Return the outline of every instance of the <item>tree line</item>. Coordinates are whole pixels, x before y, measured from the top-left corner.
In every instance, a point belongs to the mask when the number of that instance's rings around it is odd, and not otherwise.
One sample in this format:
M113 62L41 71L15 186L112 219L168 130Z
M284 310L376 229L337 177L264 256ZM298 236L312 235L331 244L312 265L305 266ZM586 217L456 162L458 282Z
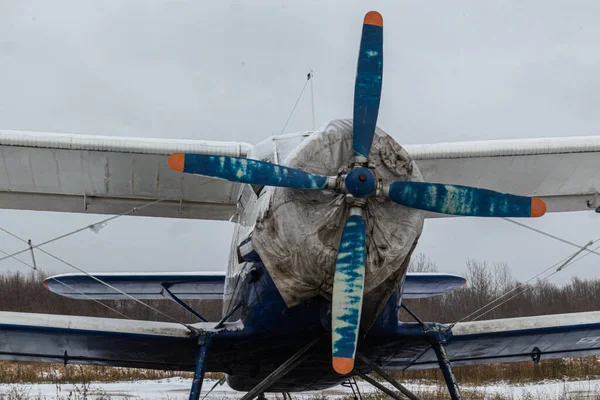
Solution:
M466 285L448 294L425 299L406 300L405 304L422 319L429 321L448 322L505 318L519 317L600 310L600 280L574 278L560 286L541 279L525 283L517 281L513 278L509 267L504 263L489 265L486 261L468 260L464 277L468 280ZM416 272L438 272L436 265L420 253L412 260L409 270ZM413 320L403 312L400 319L408 321Z

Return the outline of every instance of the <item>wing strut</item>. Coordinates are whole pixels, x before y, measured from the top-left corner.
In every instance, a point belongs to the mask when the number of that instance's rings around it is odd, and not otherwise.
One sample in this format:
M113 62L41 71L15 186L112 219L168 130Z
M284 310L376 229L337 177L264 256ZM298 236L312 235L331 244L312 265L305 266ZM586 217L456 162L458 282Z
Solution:
M192 308L192 307L187 304L179 298L170 290L169 289L172 284L162 283L161 285L163 288L167 296L177 304L188 311L195 316L201 321L204 322L208 322L208 320L206 319Z

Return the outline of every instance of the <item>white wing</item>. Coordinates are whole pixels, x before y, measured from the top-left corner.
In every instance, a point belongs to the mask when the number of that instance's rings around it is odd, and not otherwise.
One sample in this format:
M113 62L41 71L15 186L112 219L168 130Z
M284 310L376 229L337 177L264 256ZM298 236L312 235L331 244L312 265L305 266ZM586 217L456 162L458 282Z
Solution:
M235 212L239 185L227 181L178 173L171 170L167 165L168 155L177 152L224 155L245 157L251 146L247 143L110 137L28 132L0 131L0 208L71 212L101 214L118 214L158 199L165 200L141 210L134 215L203 219L228 220Z
M426 145L406 145L406 149L415 160L426 181L474 186L515 194L541 197L547 204L548 212L559 212L589 210L600 206L600 200L597 195L600 185L600 136L586 137L506 140L473 142L445 143Z
M235 214L239 185L218 179L182 174L171 171L167 164L168 155L175 152L225 155L245 157L252 146L246 143L138 138L127 138L41 133L0 131L0 208L111 214L117 214L158 199L165 199L161 203L145 208L134 215L203 219L228 220ZM426 181L474 186L509 193L541 197L547 202L549 212L581 211L599 207L600 169L600 136L585 137L508 140L447 143L405 146L418 165ZM428 217L441 216L429 213Z

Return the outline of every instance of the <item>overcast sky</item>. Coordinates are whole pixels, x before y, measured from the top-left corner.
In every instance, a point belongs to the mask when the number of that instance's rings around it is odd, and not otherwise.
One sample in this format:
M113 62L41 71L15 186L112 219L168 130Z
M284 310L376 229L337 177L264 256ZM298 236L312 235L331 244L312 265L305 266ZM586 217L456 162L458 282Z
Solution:
M384 16L384 84L378 124L402 144L491 139L600 135L600 23L600 5L595 1L464 1L442 2L390 1L289 2L171 1L0 1L0 129L31 130L104 135L244 141L252 144L281 131L309 71L313 68L316 119L319 126L334 118L351 116L357 53L363 15L372 8ZM88 271L168 271L223 270L226 266L233 224L220 222L125 217L111 223L98 234L87 231L48 246L49 250ZM517 279L525 280L571 253L574 249L501 220L454 218L441 220L428 220L417 251L427 254L443 272L463 273L468 258L508 263ZM99 216L0 210L0 226L37 243L104 218ZM586 212L549 215L526 223L581 244L600 237L600 214ZM566 282L571 276L598 277L600 270L599 256L592 255L555 276L554 282ZM306 92L285 132L311 130L310 96ZM39 266L57 272L71 272L67 267L38 254ZM22 245L0 232L0 249L10 252L21 249ZM0 261L0 272L22 269L16 261Z

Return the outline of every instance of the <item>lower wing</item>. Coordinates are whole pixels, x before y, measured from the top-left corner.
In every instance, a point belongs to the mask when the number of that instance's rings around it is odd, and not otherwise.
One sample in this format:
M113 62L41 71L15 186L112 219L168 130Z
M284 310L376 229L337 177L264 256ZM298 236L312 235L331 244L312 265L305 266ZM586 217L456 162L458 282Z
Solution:
M580 356L600 355L600 311L575 313L458 323L452 327L440 325L442 329L449 329L446 334L447 341L444 345L452 365L457 366L539 360ZM437 368L438 364L435 353L423 336L419 337L418 331L422 332L421 325L412 323L408 324L399 324L397 335L399 345L391 352L395 353L390 357L390 347L386 346L388 352L386 370L407 370Z
M215 323L202 323L186 326L174 323L44 314L0 312L0 360L48 362L71 364L87 364L170 370L194 370L199 347L198 342L199 335L212 335L207 371L223 371L224 361L227 357L228 349L242 332L242 323L225 323L222 329L214 330Z

